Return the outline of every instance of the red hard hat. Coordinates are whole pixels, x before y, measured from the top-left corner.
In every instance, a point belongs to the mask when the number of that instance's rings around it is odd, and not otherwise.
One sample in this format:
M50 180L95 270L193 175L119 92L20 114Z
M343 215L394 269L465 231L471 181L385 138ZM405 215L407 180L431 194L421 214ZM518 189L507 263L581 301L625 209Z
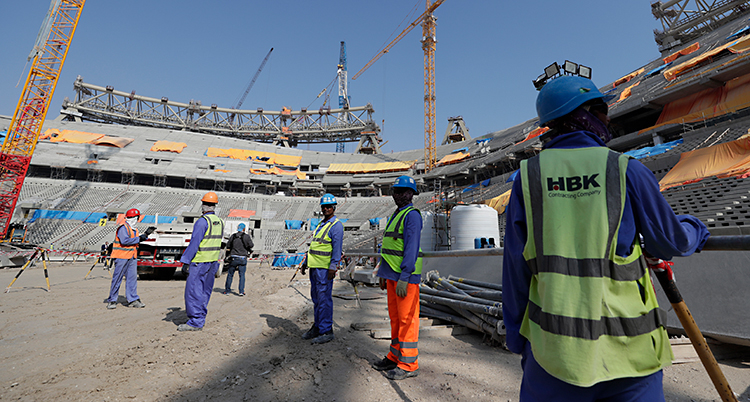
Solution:
M130 218L138 216L140 216L140 212L138 209L132 208L127 211L125 216L127 217L125 218Z

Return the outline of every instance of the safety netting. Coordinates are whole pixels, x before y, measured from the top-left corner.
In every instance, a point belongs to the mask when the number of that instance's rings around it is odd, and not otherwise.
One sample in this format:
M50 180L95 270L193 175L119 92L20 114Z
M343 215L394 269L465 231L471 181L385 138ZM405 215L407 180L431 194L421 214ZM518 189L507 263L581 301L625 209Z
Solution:
M724 51L728 51L734 53L742 53L750 49L750 36L744 38L732 41L705 52L682 63L668 69L663 72L664 77L669 81L672 81L689 70L702 63L708 61L715 56Z
M159 152L157 151L168 152L181 153L187 145L186 143L160 140L154 143L150 150L152 151Z
M640 131L641 133L667 124L695 122L735 112L740 109L750 106L750 73L728 81L723 87L709 88L673 101L665 105L655 125Z
M368 163L332 163L328 168L327 173L346 173L350 174L363 173L380 173L402 171L412 168L416 161L415 159L411 161L398 161L390 162Z
M679 161L659 182L662 191L672 187L697 182L705 178L715 176L719 178L734 177L745 178L750 176L750 135L734 141L715 145L708 147L682 153Z
M446 155L438 161L436 165L439 166L454 164L459 162L470 157L470 153L468 152L458 151L458 152Z
M206 156L213 157L221 157L242 160L249 160L262 162L271 165L278 165L292 167L298 167L302 158L301 156L294 156L277 154L269 152L251 150L237 149L226 149L209 147L206 153Z

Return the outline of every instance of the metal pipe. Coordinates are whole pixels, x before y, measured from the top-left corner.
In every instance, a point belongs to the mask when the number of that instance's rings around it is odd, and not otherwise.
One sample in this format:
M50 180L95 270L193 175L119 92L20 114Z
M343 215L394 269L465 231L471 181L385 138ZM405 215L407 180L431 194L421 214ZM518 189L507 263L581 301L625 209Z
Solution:
M476 287L470 285L466 285L459 282L449 281L449 282L458 288L463 289L468 295L481 298L488 299L495 301L502 302L502 292L498 291L494 291L486 290Z
M427 272L427 279L436 282L449 290L454 293L460 294L466 296L469 294L451 284L439 276L438 272L434 271Z
M746 235L738 235L734 236L712 236L708 238L702 250L721 251L739 251L750 250L750 236Z
M448 279L457 282L459 282L471 285L491 289L502 291L502 285L500 284L491 283L479 281L454 276L449 274Z
M426 286L420 286L420 293L426 293L426 294L460 301L464 301L476 304L480 304L493 307L502 308L502 303L483 299L470 296L462 295L446 291L437 290Z
M502 317L502 308L500 307L491 306L446 298L435 296L428 294L420 294L420 300L446 305L455 309L465 309L474 312L492 315L498 317Z

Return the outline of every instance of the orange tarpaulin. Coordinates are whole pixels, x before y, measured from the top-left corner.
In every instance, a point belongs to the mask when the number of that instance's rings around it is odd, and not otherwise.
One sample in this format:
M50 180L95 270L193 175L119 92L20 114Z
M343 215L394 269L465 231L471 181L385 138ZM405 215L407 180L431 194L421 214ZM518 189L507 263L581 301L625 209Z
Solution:
M269 164L273 164L291 167L296 167L300 164L302 157L300 156L282 155L268 152L260 151L237 149L225 149L209 147L206 153L207 156L212 157L226 157L241 160L246 160L250 159L260 161Z
M512 190L509 190L499 196L493 198L485 201L483 203L495 209L500 214L504 213L506 207L509 201Z
M270 174L273 175L293 175L302 180L306 179L306 174L305 174L299 170L292 171L288 171L275 167L266 169L260 168L251 168L250 173L258 175Z
M327 173L370 173L387 172L402 171L410 169L416 162L416 160L411 161L402 161L373 163L332 163L327 170Z
M548 127L537 127L528 134L523 140L518 143L520 143L524 142L530 139L535 138L545 133L551 129Z
M750 136L733 141L682 153L680 160L659 182L662 191L675 186L696 182L704 178L716 176L722 178L727 177L748 175L750 171Z
M627 98L631 95L632 91L632 88L639 85L641 81L638 81L638 82L624 89L620 95L619 99L614 103L619 102Z
M750 73L728 81L723 87L710 88L668 103L662 111L660 116L655 125L640 131L643 132L667 124L693 122L734 112L740 109L750 106Z
M628 82L633 78L642 73L645 71L645 67L644 67L625 76L617 80L613 83L613 87L617 87L619 85L623 83Z
M71 130L58 130L57 134L52 134L49 138L51 142L87 143L92 143L92 141L97 140L105 136L102 134L97 134L77 131Z
M110 146L121 148L123 148L134 141L135 139L122 137L105 136L91 142L91 143L95 145Z
M181 142L176 142L159 140L151 147L150 151L166 151L170 152L181 153L188 144Z
M256 212L256 211L252 210L230 209L230 211L228 217L248 218L252 216L255 216Z
M470 157L470 153L465 153L461 151L461 152L445 155L441 160L437 162L437 166L447 165L459 162L460 161L469 157Z
M695 42L695 43L679 51L673 53L663 59L664 63L667 64L671 62L684 55L688 55L698 50L700 46L699 42Z
M750 48L750 36L746 37L746 38L735 41L733 41L706 52L678 65L665 70L664 70L663 74L666 79L670 81L674 80L680 75L699 64L727 49L734 53L742 53L746 51Z

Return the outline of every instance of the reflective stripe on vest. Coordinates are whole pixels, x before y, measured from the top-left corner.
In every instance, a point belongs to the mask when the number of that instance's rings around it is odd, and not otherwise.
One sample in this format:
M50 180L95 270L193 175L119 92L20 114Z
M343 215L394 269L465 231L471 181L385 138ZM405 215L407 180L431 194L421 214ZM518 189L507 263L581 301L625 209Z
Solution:
M223 236L224 225L223 221L214 214L205 214L201 218L206 219L208 226L202 240L199 244L198 250L192 262L214 262L219 260L221 249L221 244Z
M413 210L419 212L419 210L411 206L397 213L389 220L382 240L381 255L382 259L385 260L394 272L401 273L401 265L404 255L404 242L403 235L405 223L404 223L406 215ZM414 275L419 275L422 271L422 266L421 247L415 265Z
M529 292L529 300L520 331L530 342L535 359L550 375L575 385L585 387L611 379L649 375L670 364L673 357L665 329L666 313L659 309L649 274L642 259L640 246L636 240L628 257L616 256L617 236L625 203L628 157L601 147L571 149L547 149L537 156L521 163L521 170L528 236L523 254L532 274Z
M333 252L332 240L329 233L332 228L339 221L337 218L332 221L320 222L316 228L314 234L307 257L307 264L309 268L322 268L329 269L332 257L332 250Z
M118 233L119 229L124 226L128 232L128 236L132 238L138 236L138 232L137 229L133 228L126 224L123 224L118 227L115 232L115 238L112 249L111 258L126 259L137 258L137 244L126 246L122 245L119 238Z

